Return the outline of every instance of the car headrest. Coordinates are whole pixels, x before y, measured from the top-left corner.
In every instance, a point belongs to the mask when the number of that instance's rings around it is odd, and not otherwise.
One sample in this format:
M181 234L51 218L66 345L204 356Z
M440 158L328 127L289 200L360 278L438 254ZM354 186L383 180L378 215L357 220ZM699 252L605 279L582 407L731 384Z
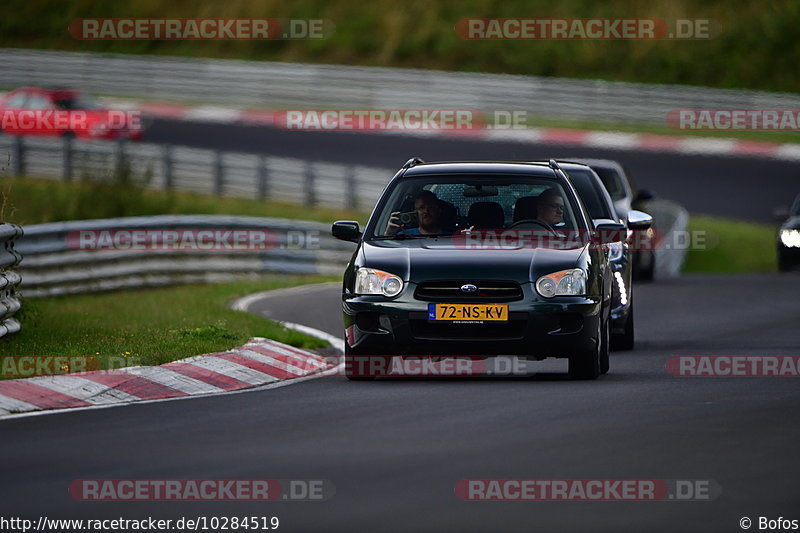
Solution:
M442 218L442 225L447 228L455 226L456 221L457 213L456 207L451 203L443 200L439 200Z
M505 217L502 207L497 202L476 202L469 207L468 218L469 225L477 229L495 229L502 228L504 223Z
M537 219L538 215L537 205L539 199L535 196L525 196L516 200L513 215L513 222L517 222L521 220L528 220Z

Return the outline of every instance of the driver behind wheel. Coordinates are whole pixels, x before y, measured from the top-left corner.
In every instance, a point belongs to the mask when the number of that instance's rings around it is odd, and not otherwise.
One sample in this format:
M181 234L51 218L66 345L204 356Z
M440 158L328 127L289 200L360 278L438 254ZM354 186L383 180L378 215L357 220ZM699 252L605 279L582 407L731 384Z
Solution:
M544 191L538 196L537 207L537 220L542 221L552 228L563 221L565 207L565 203L563 198L556 189L551 188Z

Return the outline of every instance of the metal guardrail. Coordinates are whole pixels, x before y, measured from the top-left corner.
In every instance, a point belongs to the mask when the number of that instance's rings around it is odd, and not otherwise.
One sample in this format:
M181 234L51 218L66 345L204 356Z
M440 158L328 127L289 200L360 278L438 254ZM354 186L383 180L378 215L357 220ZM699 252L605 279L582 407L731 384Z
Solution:
M0 223L0 241L3 247L0 251L0 338L17 332L21 329L21 325L14 315L22 307L17 294L17 289L21 280L21 275L13 269L20 263L22 258L21 254L15 247L15 241L23 235L22 227L14 224Z
M123 141L85 140L0 135L0 162L9 161L11 173L18 176L31 175L72 180L84 178L114 180L124 174L155 189L188 191L223 196L264 199L309 206L320 204L334 208L366 209L372 206L396 170L262 155Z
M23 278L21 289L25 297L36 297L190 283L225 281L244 276L256 276L266 273L305 274L341 274L354 250L354 245L330 237L330 224L271 218L207 215L162 215L157 216L62 222L25 226L25 236L18 241L17 249L26 257L21 271ZM239 230L262 231L271 234L273 247L263 250L109 249L83 249L68 237L70 233L83 231L120 230L215 230L226 231Z
M479 109L488 112L496 110L527 110L530 117L571 119L663 125L669 110L688 108L800 108L800 96L796 94L716 89L689 86L645 84L512 75L449 72L432 70L366 67L133 55L64 52L0 48L0 87L8 89L25 85L53 85L83 87L102 94L140 98L213 103L243 107L380 109L384 108Z

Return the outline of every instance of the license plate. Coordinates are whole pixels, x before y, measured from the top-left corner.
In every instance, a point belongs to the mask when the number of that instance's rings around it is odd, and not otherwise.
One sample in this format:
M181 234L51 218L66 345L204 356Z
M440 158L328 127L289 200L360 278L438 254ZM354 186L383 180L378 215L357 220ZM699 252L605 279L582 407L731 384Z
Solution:
M428 304L428 319L434 321L484 322L485 321L508 321L508 304Z

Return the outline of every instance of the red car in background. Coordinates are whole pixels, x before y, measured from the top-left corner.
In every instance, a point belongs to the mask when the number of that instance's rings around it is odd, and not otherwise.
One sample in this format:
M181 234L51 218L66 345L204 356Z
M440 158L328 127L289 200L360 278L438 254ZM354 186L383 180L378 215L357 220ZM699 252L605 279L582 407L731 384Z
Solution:
M15 89L0 98L0 128L4 133L16 135L61 136L96 139L112 139L125 138L133 140L141 139L143 131L138 112L108 109L81 90L73 89L47 89L32 87Z

